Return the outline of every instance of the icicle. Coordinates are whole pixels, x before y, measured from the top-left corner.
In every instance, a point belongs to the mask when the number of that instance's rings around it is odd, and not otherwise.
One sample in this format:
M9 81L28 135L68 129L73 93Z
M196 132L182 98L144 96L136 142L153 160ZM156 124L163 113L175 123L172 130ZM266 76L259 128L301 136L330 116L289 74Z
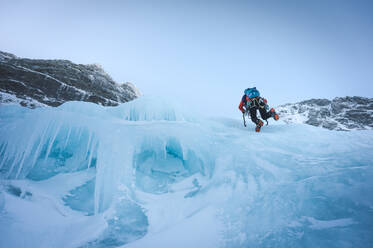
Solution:
M41 137L37 148L34 154L34 156L31 164L31 168L33 168L35 165L37 159L40 155L40 153L42 149L41 149L44 144L45 134L46 136L47 130L45 130L42 135L42 137Z
M1 144L0 147L0 156L5 150L5 148L6 144Z
M2 146L3 149L0 151L0 155L3 154L3 155L0 165L0 171L1 169L5 163L5 162L7 158L7 154L6 150L8 149L6 149L8 145L8 143L4 144Z
M15 174L15 179L18 179L18 177L22 169L24 161L26 156L26 152L24 151L20 162L19 163L18 169L16 175Z
M18 152L17 154L16 152L16 156L15 156L12 164L10 168L6 177L7 178L9 178L16 164L20 159L17 158L20 157ZM22 155L23 157L24 155L24 151Z
M80 141L82 134L84 130L81 129L83 128L79 128L78 131L78 141Z
M167 152L168 154L167 149L168 144L167 141L163 140L162 139L162 144L161 145L163 148L162 155L164 156L161 158L166 159L167 157Z
M18 169L16 174L15 179L19 179L18 178L22 170L24 162L26 157L28 157L31 152L33 144L34 144L33 142L35 135L35 133L33 133L29 139L27 146L26 145L25 150L23 156L23 157L18 167Z
M65 150L68 143L71 133L72 128L70 127L68 127L68 133L65 141L64 148Z
M89 169L92 161L93 154L96 146L95 140L93 140L91 145L90 152L88 160L88 167Z
M45 156L45 159L46 161L50 153L54 142L59 132L61 126L59 125L58 125L54 134L53 137L50 142Z
M86 154L88 154L88 152L91 147L90 148L92 136L92 132L88 131L89 133L89 135L87 145Z
M5 163L8 159L8 153L5 153L2 161L0 165L0 171L2 169Z
M184 161L188 159L188 153L186 148L184 144L180 142L180 146L182 151L181 150L182 154L182 157Z
M101 186L102 188L100 181L101 183L101 178L98 172L99 172L100 168L99 169L100 165L98 160L96 165L97 167L96 179L95 182L94 201L94 214L97 215L99 210L100 194Z

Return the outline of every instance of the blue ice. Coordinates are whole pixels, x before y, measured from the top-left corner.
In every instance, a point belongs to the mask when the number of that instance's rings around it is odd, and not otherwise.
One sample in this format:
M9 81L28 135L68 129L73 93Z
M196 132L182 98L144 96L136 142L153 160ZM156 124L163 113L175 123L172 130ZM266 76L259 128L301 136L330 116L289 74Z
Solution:
M32 110L16 106L0 106L0 217L1 247L21 246L37 247L152 247L176 244L184 248L192 242L206 247L241 247L373 247L373 131L336 132L305 125L289 125L271 120L261 133L254 133L254 126L243 127L239 119L205 119L191 114L159 99L142 97L136 100L113 108L82 102L68 102L57 108L46 107ZM34 223L38 216L47 216L48 221L42 221L35 229ZM189 240L200 235L197 225L208 233L199 239ZM28 242L19 243L19 234ZM41 235L49 230L51 235Z

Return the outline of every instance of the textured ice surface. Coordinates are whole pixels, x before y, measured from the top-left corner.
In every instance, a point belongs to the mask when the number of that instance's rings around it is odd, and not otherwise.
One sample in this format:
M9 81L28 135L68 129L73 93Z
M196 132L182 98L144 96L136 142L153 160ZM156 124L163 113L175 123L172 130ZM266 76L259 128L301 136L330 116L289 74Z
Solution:
M107 107L81 102L69 102L57 108L46 107L33 110L16 106L0 106L0 247L242 247L372 247L373 243L373 145L373 131L336 132L305 125L288 125L270 120L270 126L264 126L261 133L255 133L253 125L243 129L240 120L228 119L205 120L185 113L158 99L143 98L115 107Z

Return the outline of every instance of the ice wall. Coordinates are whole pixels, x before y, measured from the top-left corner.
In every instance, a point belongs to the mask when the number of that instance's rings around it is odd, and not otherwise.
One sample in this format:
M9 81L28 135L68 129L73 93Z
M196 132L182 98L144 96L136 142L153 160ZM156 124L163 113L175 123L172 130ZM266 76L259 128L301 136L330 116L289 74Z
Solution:
M115 183L107 183L121 181L128 185L135 180L140 187L150 192L162 192L167 191L167 185L182 178L200 172L205 175L210 174L212 169L209 161L204 162L206 155L202 155L203 149L192 146L191 138L200 136L200 134L189 134L183 130L187 122L181 114L176 114L174 109L158 100L152 99L141 99L115 108L103 108L94 104L77 102L65 104L59 108L46 108L34 110L27 110L14 106L4 106L1 110L1 114L0 167L1 177L8 179L21 179L44 180L61 173L74 172L94 167L98 170L95 182L95 213L99 212L101 208L108 208ZM161 125L154 123L154 121L167 121L172 123L167 130ZM141 124L132 123L132 121L141 121Z
M287 125L270 120L270 126L264 126L261 133L255 133L252 126L245 129L239 120L227 119L207 120L188 114L159 99L143 98L115 107L102 107L91 103L71 102L56 108L27 109L16 106L0 106L0 231L7 239L0 240L0 246L27 247L16 240L16 233L23 233L28 243L40 247L117 247L125 244L129 247L168 247L172 246L235 247L369 247L373 243L372 234L373 182L369 179L373 176L372 131L335 132L302 125ZM38 226L33 225L40 219L49 219ZM41 233L51 230L50 239ZM57 237L54 233L65 233Z
M194 142L203 139L200 128L191 129L191 125L197 127L195 122L187 122L189 118L176 111L170 106L157 99L138 99L132 103L112 108L105 108L91 103L75 102L67 103L58 108L49 107L30 110L15 106L2 106L0 110L0 176L4 182L30 180L34 182L45 182L59 175L88 171L93 169L95 172L92 178L81 180L78 185L61 195L58 201L74 210L90 216L104 213L108 221L108 228L99 240L94 242L89 246L118 245L145 234L147 227L147 219L142 209L134 200L133 192L138 189L151 193L159 194L168 192L171 185L195 174L211 176L213 172L213 159L203 147ZM124 209L137 220L135 227L127 220L128 216L123 213ZM125 235L121 234L123 227L127 231ZM16 189L22 191L21 187Z
M82 120L77 120L76 116L62 111L56 111L51 108L40 109L33 111L21 109L15 106L3 106L0 113L1 121L0 160L0 169L2 178L14 179L18 179L27 177L34 180L43 180L62 172L70 172L85 169L95 165L95 160L98 143L94 132L90 126ZM13 113L17 113L17 111L24 113L18 118L6 118Z

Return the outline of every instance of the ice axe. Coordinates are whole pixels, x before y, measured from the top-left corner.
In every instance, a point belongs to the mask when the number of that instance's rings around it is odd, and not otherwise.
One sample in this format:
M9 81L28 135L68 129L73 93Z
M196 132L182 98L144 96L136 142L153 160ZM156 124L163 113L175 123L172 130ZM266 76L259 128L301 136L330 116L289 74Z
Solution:
M246 123L245 114L247 112L243 112L243 115L244 127L246 127ZM266 126L268 126L268 120L264 120L266 121Z

